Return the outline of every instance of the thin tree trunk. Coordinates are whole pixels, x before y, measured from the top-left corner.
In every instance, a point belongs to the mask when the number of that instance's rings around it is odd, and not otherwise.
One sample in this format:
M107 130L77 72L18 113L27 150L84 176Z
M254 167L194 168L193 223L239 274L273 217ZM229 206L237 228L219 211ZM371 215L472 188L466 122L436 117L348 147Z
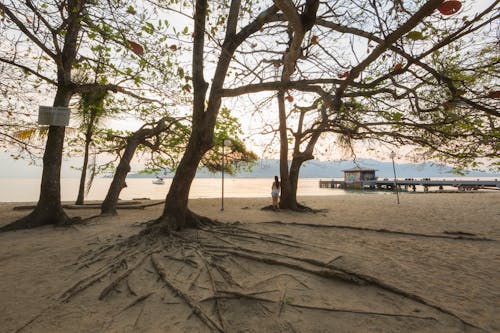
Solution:
M105 199L102 204L101 209L101 214L112 215L116 215L117 213L116 208L120 193L121 193L122 189L126 187L126 177L131 169L130 164L133 158L139 143L136 139L129 139L125 149L115 173L111 184L108 191Z
M75 204L78 205L84 205L85 187L86 177L88 165L89 154L90 140L86 140L85 145L84 153L84 157L80 180L79 189L77 197Z
M85 190L85 186L88 164L89 154L89 150L92 139L94 123L96 118L95 112L90 111L91 113L85 137L84 159L82 169L79 187L78 195L75 204L78 205L83 205L84 203Z

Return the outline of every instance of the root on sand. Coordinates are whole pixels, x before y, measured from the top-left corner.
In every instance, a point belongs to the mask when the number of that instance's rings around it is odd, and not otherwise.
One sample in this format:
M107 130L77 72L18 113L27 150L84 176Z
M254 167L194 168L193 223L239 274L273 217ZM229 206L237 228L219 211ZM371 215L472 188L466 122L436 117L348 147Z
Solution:
M276 327L287 327L286 331L300 331L292 319L284 319L289 311L304 311L337 313L358 316L389 319L394 317L398 324L405 321L423 321L430 325L439 325L442 318L455 321L472 330L482 330L448 310L417 295L398 288L376 278L335 266L334 259L326 262L316 259L314 255L318 249L294 239L290 236L253 231L241 225L233 225L199 219L199 228L179 232L171 231L167 234L157 231L153 222L144 232L117 243L105 245L91 250L78 258L77 272L88 271L87 275L79 280L60 296L61 304L71 302L84 294L88 297L94 295L98 300L112 302L118 298L126 298L126 305L116 315L135 307L143 306L133 325L137 326L145 304L161 293L162 288L168 290L173 297L181 301L209 332L226 332L239 331L235 326L236 302L241 302L267 315L272 312ZM325 283L337 283L343 288L374 288L382 293L391 294L405 302L412 302L424 309L422 314L401 310L396 307L388 311L378 311L367 308L349 308L341 302L334 305L317 300L309 302L314 292L313 282L319 279ZM158 285L151 289L131 283L132 276L146 276ZM38 317L22 327L23 329L32 324ZM113 324L115 318L111 318L108 327Z

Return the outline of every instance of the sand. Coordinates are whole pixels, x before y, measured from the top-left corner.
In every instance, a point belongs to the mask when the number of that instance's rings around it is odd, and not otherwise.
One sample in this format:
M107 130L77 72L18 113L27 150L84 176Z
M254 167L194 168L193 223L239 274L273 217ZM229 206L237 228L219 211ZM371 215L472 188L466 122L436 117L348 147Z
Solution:
M313 213L261 211L271 200L261 198L225 199L225 211L220 211L220 200L210 199L190 200L192 211L232 225L183 232L171 238L138 241L117 246L121 241L140 232L145 226L140 223L159 217L162 205L139 210L119 210L119 216L94 218L89 224L65 228L46 227L0 234L0 332L276 332L500 332L500 192L475 193L403 193L400 206L392 194L350 194L342 196L300 197L300 202L320 211ZM19 203L2 203L0 207L0 226L28 213L11 209ZM90 217L98 213L96 209L66 210L72 216Z

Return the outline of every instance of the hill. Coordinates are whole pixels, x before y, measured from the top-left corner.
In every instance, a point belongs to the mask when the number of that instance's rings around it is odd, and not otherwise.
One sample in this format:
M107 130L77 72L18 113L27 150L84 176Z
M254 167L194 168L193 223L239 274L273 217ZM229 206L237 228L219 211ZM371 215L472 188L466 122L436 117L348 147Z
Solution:
M352 168L358 166L375 169L378 177L393 177L393 171L392 162L386 162L369 159L358 159L356 164L352 161L309 161L304 164L300 172L300 177L305 178L343 178L343 170ZM396 172L398 178L446 177L458 177L460 176L452 172L453 168L449 166L439 165L432 163L422 163L418 164L406 163L396 163ZM251 171L242 171L235 175L226 177L249 178L271 178L279 174L279 160L271 159L261 159L256 164ZM500 177L500 175L485 172L475 171L471 171L466 174L467 177ZM203 168L197 171L196 177L203 178L220 177L220 173L214 174ZM148 174L132 174L128 177L135 178L150 178L156 176ZM168 172L161 175L165 177L172 177L173 173Z

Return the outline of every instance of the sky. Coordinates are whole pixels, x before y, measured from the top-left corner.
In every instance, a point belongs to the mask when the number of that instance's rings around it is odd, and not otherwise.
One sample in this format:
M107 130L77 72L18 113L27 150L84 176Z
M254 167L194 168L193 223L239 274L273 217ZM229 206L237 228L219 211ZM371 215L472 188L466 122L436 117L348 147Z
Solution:
M256 118L248 117L249 113L244 104L237 105L242 101L234 99L230 100L224 100L224 104L230 105L237 113L241 115L242 124L246 135L260 126ZM335 160L349 157L341 151L335 148L327 141L322 148L322 154L318 154L318 159L329 160ZM264 149L266 143L254 137L253 141L248 139L247 144L256 152L259 157L267 157L265 158L277 157L276 148L272 151ZM389 155L389 150L382 149L382 153L376 153L368 149L362 145L358 145L356 151L358 158L373 158L386 161L390 160ZM138 128L141 124L130 119L114 120L108 122L110 126L122 129L133 130ZM483 0L479 1L467 0L463 0L464 7L471 7L476 11L482 10L491 4L494 0ZM20 169L18 163L14 161L5 162L8 155L3 159L0 165L3 172ZM48 95L40 96L40 105L52 105L52 96ZM407 159L403 159L403 155L410 151L405 148L397 150L399 160L406 161L410 161ZM63 175L68 175L75 174L75 171L63 164ZM27 170L32 170L33 174L37 174L39 168L26 166ZM180 27L189 24L180 20L177 23ZM272 122L273 113L270 112L268 119ZM248 96L247 99L253 99L255 96ZM464 15L468 12L463 12L458 15Z

